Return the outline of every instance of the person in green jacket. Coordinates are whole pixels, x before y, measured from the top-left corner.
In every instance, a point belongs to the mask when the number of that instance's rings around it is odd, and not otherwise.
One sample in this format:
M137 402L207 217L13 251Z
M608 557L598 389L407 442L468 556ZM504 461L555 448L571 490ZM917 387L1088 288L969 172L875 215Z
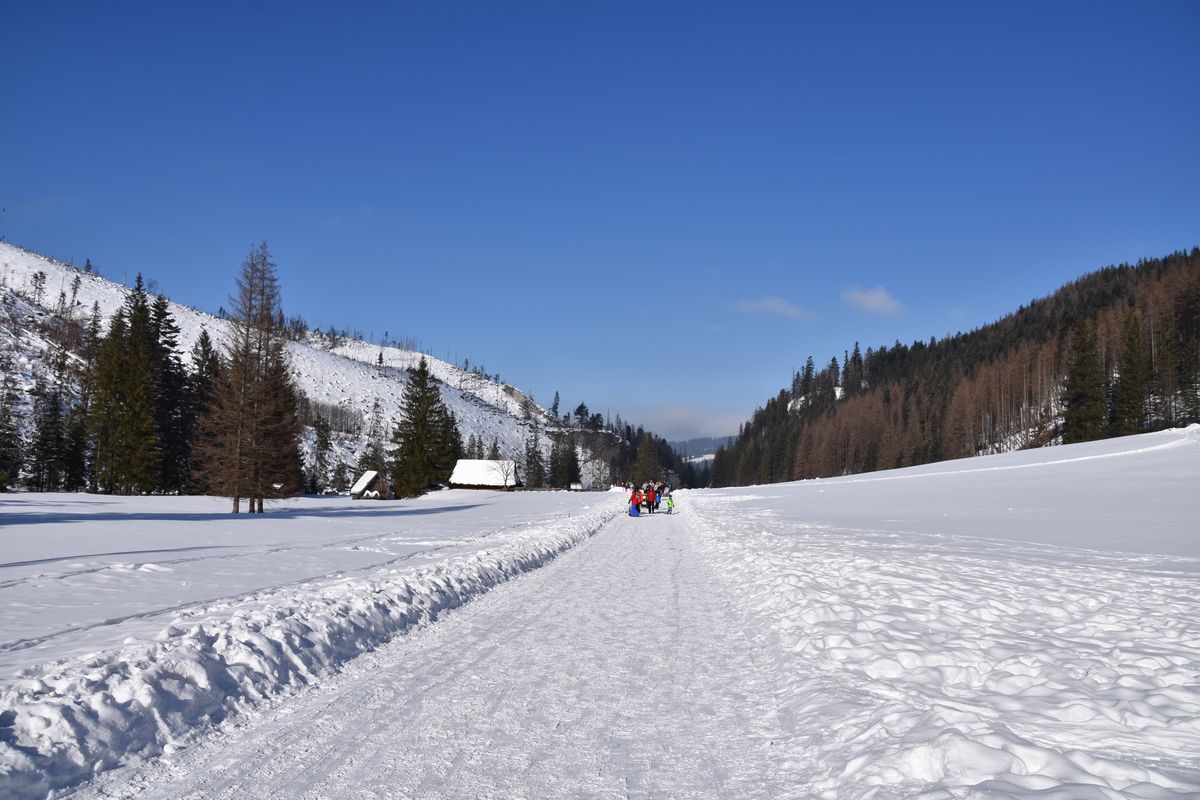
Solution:
M672 495L668 494L666 498L666 504L667 508L666 513L669 514L673 513L673 510L675 505L674 500Z

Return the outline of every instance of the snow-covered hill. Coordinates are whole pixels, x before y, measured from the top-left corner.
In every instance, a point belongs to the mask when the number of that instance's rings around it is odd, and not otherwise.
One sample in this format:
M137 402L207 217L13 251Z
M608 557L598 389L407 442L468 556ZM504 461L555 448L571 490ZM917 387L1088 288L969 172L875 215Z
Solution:
M384 417L389 422L398 416L408 372L423 356L428 361L432 375L439 381L443 400L458 418L464 440L473 433L489 445L496 439L503 455L520 459L533 416L543 428L555 426L557 421L519 389L422 353L350 339L331 350L324 349L316 335L307 342L289 342L289 353L298 388L311 399L357 411L366 422L375 399L380 401ZM0 332L0 346L7 344L18 353L17 371L24 388L31 386L33 368L47 349L47 343L23 324L62 306L79 318L87 317L96 303L107 321L125 301L129 288L82 269L0 241L0 291L19 329ZM185 359L204 328L216 343L223 342L229 324L224 319L172 301L171 312L180 329L179 346ZM35 303L35 275L44 275L41 303ZM543 436L542 446L549 449L549 440Z

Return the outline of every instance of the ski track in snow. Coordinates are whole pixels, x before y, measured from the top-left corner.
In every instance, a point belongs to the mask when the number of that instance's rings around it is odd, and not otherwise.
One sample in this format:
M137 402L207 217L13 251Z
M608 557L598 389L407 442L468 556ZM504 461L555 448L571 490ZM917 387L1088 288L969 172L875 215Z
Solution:
M132 798L505 797L782 797L788 793L787 772L777 758L778 724L772 708L768 654L745 634L749 627L712 589L714 578L691 542L694 535L679 518L663 516L641 519L620 518L555 563L495 591L438 623L353 662L342 674L274 712L232 723L198 746L143 768L114 773L77 794L82 797Z

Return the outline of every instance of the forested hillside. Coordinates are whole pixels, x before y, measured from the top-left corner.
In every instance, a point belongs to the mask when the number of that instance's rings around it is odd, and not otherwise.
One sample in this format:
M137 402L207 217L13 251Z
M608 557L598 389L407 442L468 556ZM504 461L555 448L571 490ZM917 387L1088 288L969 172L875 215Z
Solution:
M256 400L255 422L287 420L276 471L253 465L259 500L298 492L343 492L366 469L395 474L408 491L446 479L457 457L512 459L529 488L607 488L611 482L631 480L645 438L655 456L654 475L690 473L662 438L620 419L590 412L585 402L560 414L558 395L549 409L539 406L534 398L477 365L448 363L393 339L370 343L345 330L311 328L301 317L284 317L277 284L266 312L238 313L237 307L211 315L153 294L154 285L138 276L132 288L105 279L89 261L81 268L0 241L0 490L85 491L125 494L237 493L218 473L226 473L228 451L243 453L238 447L205 448L218 434L201 423L218 406L239 432L241 417L219 402L241 329L239 319L254 316L278 353L257 346L263 370L291 387ZM430 474L407 475L396 456L406 429L411 452L440 451ZM436 443L403 426L405 417L438 418ZM236 306L243 287L237 283L231 301Z
M1161 258L1107 267L1077 280L990 325L941 340L852 350L818 368L810 355L804 369L742 427L732 447L719 449L711 473L713 486L745 485L856 473L1011 450L1156 430L1200 421L1200 247Z

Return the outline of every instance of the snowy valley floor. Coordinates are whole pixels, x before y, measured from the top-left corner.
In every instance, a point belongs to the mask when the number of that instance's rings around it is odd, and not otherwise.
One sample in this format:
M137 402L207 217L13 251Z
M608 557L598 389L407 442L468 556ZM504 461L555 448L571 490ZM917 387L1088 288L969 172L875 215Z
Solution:
M427 513L336 522L322 512L305 523L299 508L272 521L305 542L298 553L268 535L245 552L253 569L233 568L230 560L162 566L220 587L217 600L166 602L169 573L120 562L142 593L116 592L122 612L105 625L103 608L67 626L106 568L92 557L61 564L36 551L118 552L120 535L90 551L59 519L32 537L36 524L5 516L0 649L9 664L0 719L0 795L101 797L424 797L1167 798L1200 796L1200 428L826 481L680 494L678 516L620 516L621 495L489 495L484 503L446 492L402 507ZM53 602L27 587L30 580L58 589ZM335 561L329 573L309 574L322 559ZM151 522L125 522L146 537ZM4 501L48 504L47 496Z

